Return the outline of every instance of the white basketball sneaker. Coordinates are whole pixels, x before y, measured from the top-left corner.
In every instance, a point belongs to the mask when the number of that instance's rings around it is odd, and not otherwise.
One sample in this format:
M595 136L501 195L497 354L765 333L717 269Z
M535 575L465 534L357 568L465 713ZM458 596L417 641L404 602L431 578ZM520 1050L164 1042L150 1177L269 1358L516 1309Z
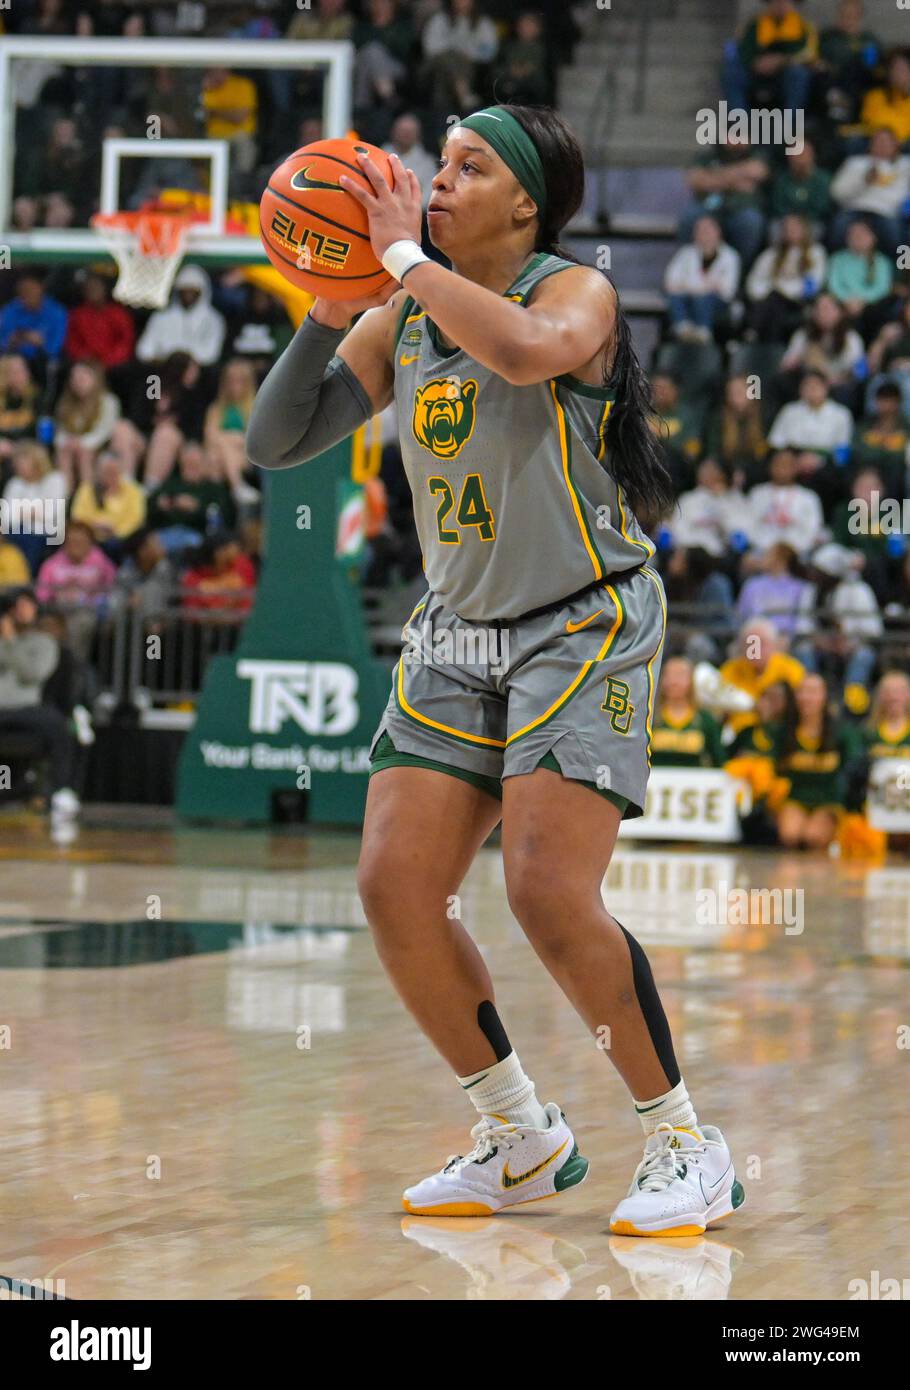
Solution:
M476 1143L469 1154L451 1157L441 1171L406 1189L402 1199L406 1213L421 1216L487 1217L505 1207L547 1198L581 1182L587 1173L588 1161L579 1155L575 1139L559 1107L551 1102L544 1107L550 1121L547 1130L496 1122L495 1117L483 1116L470 1132Z
M710 1223L728 1215L744 1202L743 1186L736 1180L729 1150L719 1129L711 1125L687 1130L662 1123L646 1141L643 1159L638 1166L628 1193L611 1215L610 1229L613 1234L632 1236L700 1236Z

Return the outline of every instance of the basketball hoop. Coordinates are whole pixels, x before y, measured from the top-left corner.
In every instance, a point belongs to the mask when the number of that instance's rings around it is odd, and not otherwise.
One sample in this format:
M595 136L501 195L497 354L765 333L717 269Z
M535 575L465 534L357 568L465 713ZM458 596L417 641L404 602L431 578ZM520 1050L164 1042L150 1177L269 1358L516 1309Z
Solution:
M169 211L141 209L137 211L97 214L90 220L118 264L119 274L113 294L118 300L138 307L161 308L167 305L178 268L184 254L187 235L194 219L190 210Z

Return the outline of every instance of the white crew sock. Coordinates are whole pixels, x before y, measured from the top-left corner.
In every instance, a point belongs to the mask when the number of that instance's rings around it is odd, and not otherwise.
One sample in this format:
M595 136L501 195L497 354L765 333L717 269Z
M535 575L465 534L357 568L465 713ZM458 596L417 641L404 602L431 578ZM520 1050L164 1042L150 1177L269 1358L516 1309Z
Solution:
M683 1078L681 1078L677 1086L667 1093L649 1100L634 1101L636 1112L639 1116L645 1135L653 1133L659 1123L668 1123L675 1128L697 1129L697 1117L688 1095Z
M479 1113L502 1119L509 1123L543 1129L549 1128L549 1117L536 1096L534 1084L524 1073L516 1053L512 1050L506 1058L474 1074L456 1078L468 1094Z

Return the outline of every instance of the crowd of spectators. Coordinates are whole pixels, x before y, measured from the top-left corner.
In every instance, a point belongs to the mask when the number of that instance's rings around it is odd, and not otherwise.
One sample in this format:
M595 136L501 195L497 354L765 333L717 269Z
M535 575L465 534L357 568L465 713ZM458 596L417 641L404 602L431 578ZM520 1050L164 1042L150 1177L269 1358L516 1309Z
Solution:
M0 530L0 738L35 737L49 757L51 806L65 817L77 807L78 745L90 743L103 629L124 608L138 614L147 632L162 632L162 616L176 611L184 623L239 627L249 609L259 567L260 476L246 464L245 430L259 381L294 331L284 306L233 268L211 276L194 263L182 266L168 307L148 313L115 300L110 263L44 266L20 263L0 270L0 496L11 524ZM360 136L395 150L418 174L427 204L441 135L451 114L490 100L552 102L557 65L568 59L577 34L570 13L553 0L518 7L496 0L316 0L304 7L293 0L187 0L168 6L148 0L25 0L0 11L0 32L52 37L349 39L354 45L353 120ZM104 136L146 136L153 117L162 137L227 139L231 146L229 197L256 203L270 171L290 150L321 137L324 73L294 63L284 70L131 66L127 57L115 68L31 60L17 64L12 220L14 231L84 227L98 207L100 146ZM408 579L420 568L409 507L397 477L373 479L368 490L369 582L386 582L393 566ZM165 187L205 193L206 164L169 157L121 164L121 204L131 209L152 204ZM27 524L17 524L14 508L27 509Z
M690 680L694 663L711 663L735 686L743 634L764 626L773 659L789 662L784 688L810 694L752 714L774 749L863 729L871 718L879 745L890 744L902 713L881 734L881 692L898 688L890 666L906 664L910 561L905 535L877 524L880 499L904 497L910 457L910 281L904 256L910 237L910 56L886 49L866 22L861 0L843 0L835 25L819 34L797 3L768 0L723 54L721 78L729 105L803 111L806 137L797 153L735 135L701 153L688 174L691 197L666 274L666 331L652 364L653 418L679 502L653 531L672 616L658 745L689 707L708 722ZM0 729L34 700L51 642L68 670L65 717L86 736L98 622L126 604L149 619L176 593L189 620L241 623L258 573L259 479L246 463L244 432L258 382L294 331L283 305L233 270L211 277L196 265L183 266L169 307L148 314L117 303L103 267L0 270L0 489L5 503L43 501L45 533L0 537L0 586L10 593L0 646ZM0 19L20 33L350 38L355 45L354 118L359 133L396 151L419 175L426 202L447 115L488 100L552 101L557 65L569 60L577 36L570 10L548 3L525 8L466 0L314 0L313 6L185 3L175 7L101 0L76 6L43 0ZM105 133L141 134L147 115L160 109L163 134L220 136L232 141L233 196L257 198L264 174L290 147L320 137L321 79L312 71L93 69L35 64L17 90L18 118L29 135L13 175L17 227L84 224L96 204L89 149ZM366 583L378 586L419 576L420 557L392 419L383 421L382 471L368 488ZM168 161L137 170L125 194L136 207L170 184L202 188L198 168ZM703 733L714 764L740 755L741 710ZM37 664L12 659L16 642L40 629L44 642L23 644ZM55 755L54 788L66 791L71 759ZM814 844L820 827L796 834L786 814L782 839Z
M0 640L0 738L32 736L47 755L52 809L65 818L79 809L72 781L78 743L92 741L90 709L98 690L99 642L106 622L123 609L132 610L148 631L160 630L164 619L239 627L250 606L259 566L259 476L246 462L245 431L261 373L289 339L293 328L280 303L243 280L219 287L214 303L209 275L190 263L178 272L172 301L165 309L141 313L111 298L112 277L101 266L43 273L30 267L11 277L12 294L0 311L0 482L5 532L0 539L3 636Z
M670 601L670 651L676 658L723 667L742 625L763 625L794 663L796 704L770 721L810 744L824 711L823 749L829 754L843 728L858 734L881 719L874 691L906 686L895 673L909 664L908 536L892 519L909 490L910 426L910 53L885 46L861 0L842 0L833 23L820 31L811 21L811 1L765 0L722 53L721 85L729 110L778 112L778 126L730 127L726 142L704 147L687 173L691 196L665 276L666 328L652 367L655 428L680 500L654 535ZM834 834L830 817L823 836L816 818L808 832L791 807L779 829L783 841L808 843ZM826 791L842 803L848 780ZM748 138L777 129L771 144ZM722 759L731 757L729 720Z
M234 39L347 40L353 44L353 123L361 137L376 144L402 139L416 170L437 147L450 117L491 101L552 103L558 66L569 60L579 33L570 9L556 0L532 0L526 5L504 0L308 0L182 0L173 6L145 0L25 0L0 9L0 32L53 37ZM84 66L29 60L17 64L14 223L19 230L84 226L98 204L98 147L103 136L149 136L152 119L161 138L222 138L231 144L230 191L233 198L257 202L270 170L291 150L319 136L325 70L290 62L287 69L131 66L125 49L122 66ZM123 202L134 208L164 187L180 186L204 193L205 164L175 157L123 163ZM398 118L407 115L417 124L392 135Z

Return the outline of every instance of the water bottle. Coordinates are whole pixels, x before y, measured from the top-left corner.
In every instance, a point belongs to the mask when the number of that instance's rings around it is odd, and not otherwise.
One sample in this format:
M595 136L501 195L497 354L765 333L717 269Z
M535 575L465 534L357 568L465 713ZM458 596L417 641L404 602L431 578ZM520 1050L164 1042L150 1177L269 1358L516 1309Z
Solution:
M861 51L864 64L868 67L875 67L879 60L879 49L876 43L870 42L865 45Z
M45 415L38 418L36 425L36 437L39 442L49 449L52 446L55 433L55 426L53 418Z
M834 448L833 453L833 459L836 466L842 468L849 464L852 454L852 445L839 445Z
M656 538L657 549L664 552L672 548L673 538L672 532L667 527L664 526L659 529Z
M869 375L869 368L867 359L864 355L854 364L853 371L853 375L859 381L865 381Z
M901 559L905 554L907 550L907 541L903 534L897 533L888 536L886 542L886 551L890 558Z
M751 547L748 535L743 530L737 530L731 533L729 541L730 547L736 554L741 554Z
M806 275L803 280L803 294L806 299L810 299L814 298L818 291L818 281L811 275Z

